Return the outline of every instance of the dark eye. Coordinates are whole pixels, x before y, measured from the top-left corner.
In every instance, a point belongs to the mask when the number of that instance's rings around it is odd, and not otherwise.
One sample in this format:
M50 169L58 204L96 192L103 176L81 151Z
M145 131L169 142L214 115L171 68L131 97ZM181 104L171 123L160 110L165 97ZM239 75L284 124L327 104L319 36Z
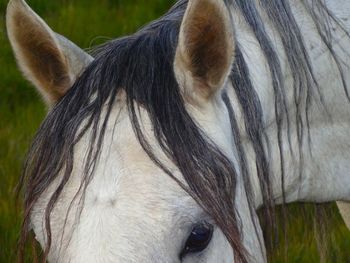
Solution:
M212 238L213 232L213 226L210 224L206 222L201 222L193 227L193 228L190 235L187 240L185 246L180 255L181 260L185 255L186 255L190 253L194 253L203 251L209 244Z

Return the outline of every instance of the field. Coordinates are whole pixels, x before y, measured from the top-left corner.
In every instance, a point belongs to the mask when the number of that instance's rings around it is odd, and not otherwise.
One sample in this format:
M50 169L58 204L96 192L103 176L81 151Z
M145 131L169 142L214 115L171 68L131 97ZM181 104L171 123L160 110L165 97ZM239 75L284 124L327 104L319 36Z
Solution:
M1 78L0 87L0 263L8 263L15 262L16 246L21 220L21 206L16 204L14 190L21 172L21 165L32 138L45 115L45 107L39 96L34 90L21 76L16 66L5 32L4 17L7 0L0 0L0 74ZM133 32L141 26L162 14L174 1L166 0L36 0L26 1L47 21L50 26L82 47L89 49L110 39ZM321 217L326 218L328 223L327 235L322 238L326 240L327 250L319 249L323 254L328 254L326 262L333 262L346 263L350 262L350 233L343 223L334 204L326 204L325 213L315 215L314 206L308 205L300 209L300 205L293 205L287 208L288 220L286 237L288 245L284 241L284 234L280 235L278 249L274 249L271 255L271 262L290 262L307 263L320 262L318 250L318 244L315 240L314 230L318 228L316 221ZM33 262L29 254L26 262Z

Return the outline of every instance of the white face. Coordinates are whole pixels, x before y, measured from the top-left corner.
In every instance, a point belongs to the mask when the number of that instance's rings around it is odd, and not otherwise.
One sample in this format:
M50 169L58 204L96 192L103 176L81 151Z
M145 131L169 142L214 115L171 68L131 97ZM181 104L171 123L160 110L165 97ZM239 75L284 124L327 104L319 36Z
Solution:
M150 159L141 146L134 132L125 103L125 94L120 94L111 114L104 138L100 157L91 182L87 186L84 197L79 189L91 136L88 131L74 148L74 169L51 214L52 243L49 255L49 262L68 263L164 262L234 262L232 249L225 236L210 217L183 189ZM190 0L182 22L174 62L175 74L188 112L196 123L237 168L237 162L231 130L229 114L221 96L234 59L234 40L230 17L224 1L208 0L199 1ZM49 106L55 105L72 85L81 72L94 60L69 41L56 34L21 0L11 0L7 12L7 26L10 40L20 67L26 76L42 94ZM242 223L243 244L256 261L260 262L264 259L252 220L242 179L238 173L236 189L236 202L235 206ZM45 212L48 202L62 179L60 174L39 198L30 214L31 225L41 246L46 247ZM146 112L141 109L139 118L142 132L152 148L153 153L171 172L177 179L186 184L178 168L167 158L154 137L153 128Z
M76 221L77 200L68 216L67 226L64 227L68 206L81 185L79 178L82 169L85 150L89 137L88 133L77 147L75 164L76 168L57 205L52 214L53 243L49 261L62 263L69 262L81 263L96 262L208 262L233 262L232 249L223 234L213 221L185 191L180 186L153 163L141 147L132 129L130 120L126 111L119 108L123 101L118 101L112 115L105 139L101 157L93 180L87 189L82 212L78 221ZM199 123L208 125L204 128L219 145L226 145L225 151L234 158L231 148L232 142L225 132L228 128L229 123L228 114L222 101L218 100L210 104L200 112L191 111ZM37 204L32 215L32 224L38 240L44 246L45 244L42 226L45 207L51 193L50 188ZM145 132L154 146L156 141L151 135L151 124L144 111L141 116ZM170 169L181 179L176 167L164 158ZM199 249L193 252L184 252L187 241L191 249ZM198 240L191 235L192 230L202 235ZM115 128L114 119L119 119ZM224 116L218 120L217 116ZM211 227L213 232L211 239Z

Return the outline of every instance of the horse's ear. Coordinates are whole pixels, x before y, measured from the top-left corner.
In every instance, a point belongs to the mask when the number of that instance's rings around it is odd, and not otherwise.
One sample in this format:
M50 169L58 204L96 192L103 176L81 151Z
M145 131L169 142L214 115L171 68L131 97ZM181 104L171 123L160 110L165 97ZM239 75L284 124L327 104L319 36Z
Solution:
M202 98L207 99L217 92L224 84L230 72L234 57L234 37L232 23L229 11L223 0L189 0L187 8L181 25L174 66L177 79L180 85L184 87L185 97L190 96L192 100L194 95Z
M7 9L6 22L8 35L20 68L23 72L26 78L33 83L43 96L47 104L51 106L57 102L67 91L71 87L78 76L91 62L93 58L67 39L60 35L53 32L37 14L26 4L24 0L11 0Z

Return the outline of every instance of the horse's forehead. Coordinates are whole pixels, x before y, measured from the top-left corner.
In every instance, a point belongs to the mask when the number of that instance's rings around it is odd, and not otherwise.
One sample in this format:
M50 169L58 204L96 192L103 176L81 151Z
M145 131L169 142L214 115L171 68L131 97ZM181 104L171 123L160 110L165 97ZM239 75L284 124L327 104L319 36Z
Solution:
M169 176L159 167L152 161L141 145L135 134L128 114L122 109L118 107L112 113L111 121L107 128L100 156L94 174L93 178L86 191L86 199L92 202L111 203L118 207L127 209L128 203L136 203L128 208L131 210L138 210L137 203L149 209L158 210L156 209L171 210L187 206L197 206L194 200L180 187L178 183ZM142 126L143 132L150 144L155 155L179 180L182 180L180 171L173 162L169 160L161 149L156 144L151 123L146 114L141 110ZM86 135L77 148L75 162L77 166L75 173L79 179L79 174L81 174L86 164L86 152L89 146L89 135Z
M118 228L115 233L123 234L126 229L130 232L124 234L131 238L133 233L144 233L148 230L153 232L152 236L159 234L159 229L189 225L201 215L202 211L193 199L171 178L153 162L142 148L136 137L127 114L123 109L118 108L112 112L110 123L107 128L100 157L95 170L94 175L85 192L82 212L78 224L87 231L91 231L94 220L101 222L105 229L99 231L108 231L109 225L113 225L113 228ZM65 187L57 206L53 212L52 222L53 230L59 236L65 220L64 216L71 204L72 200L76 197L76 202L80 201L80 195L76 196L80 186L86 163L86 158L91 134L87 133L77 145L75 149L74 169L71 177ZM32 217L32 222L37 233L42 233L42 224L43 214L51 193L55 190L60 179L58 177L43 195L37 204ZM161 160L166 163L169 169L180 179L181 175L175 165L170 162L160 150L154 149ZM153 142L150 121L144 117L142 124L146 136ZM71 210L68 221L72 223L76 215ZM133 229L141 226L143 229ZM77 203L71 207L77 207Z
M73 255L69 250L84 251L87 246L93 248L102 244L107 249L118 247L119 255L128 255L135 253L143 258L150 258L146 255L142 255L141 251L132 251L144 247L145 243L150 242L156 244L143 252L147 253L154 249L165 250L170 247L177 252L182 248L175 245L181 245L194 224L203 219L210 220L200 207L177 183L152 161L142 147L133 129L129 115L120 100L118 106L113 109L106 130L101 151L93 177L86 190L83 204L83 208L79 221L75 222L76 212L71 210L67 223L64 217L80 186L81 177L84 172L86 157L90 144L91 134L86 133L80 142L76 145L74 155L74 170L53 213L52 220L53 242L60 242L64 223L67 229L63 239L65 244L71 242L66 253ZM223 124L228 125L227 121L223 122L219 117L222 109L218 107L216 112L211 109L196 111L190 108L188 110L214 141L228 148L232 148L232 143L224 133L220 133ZM183 181L179 168L170 160L166 156L159 146L154 136L152 125L146 112L141 109L139 113L141 128L155 155L179 180ZM39 241L43 242L42 220L44 211L51 192L55 189L54 183L39 201L32 216L32 222ZM163 239L171 235L172 244L167 244ZM80 200L79 195L75 202L71 207L77 207ZM169 255L174 258L179 255ZM73 233L71 240L69 233ZM143 237L138 237L141 232Z
M123 98L121 94L119 103L112 111L109 123L106 130L101 153L93 178L86 191L86 200L91 204L102 203L115 205L115 211L123 209L124 213L138 213L142 219L150 216L147 210L154 212L158 211L170 220L177 220L176 216L187 217L194 220L204 213L199 206L177 182L163 171L159 166L152 161L141 145L135 133L127 110L123 103ZM228 128L223 126L230 125L229 120L223 118L228 115L223 106L213 103L206 109L197 110L188 106L189 113L194 116L197 122L212 140L220 145L226 153L230 154L229 158L235 160L232 150L233 143L229 133L225 132ZM160 147L154 135L152 124L145 110L140 107L138 115L142 132L149 144L154 155L176 178L185 184L179 168L168 158ZM90 134L86 134L76 149L76 162L75 180L79 180L79 176L84 170L86 155L89 145ZM77 188L78 182L73 188ZM88 202L83 205L88 206Z
M164 253L163 257L176 258L187 235L192 225L205 217L201 209L189 195L173 180L158 168L153 166L152 162L146 159L135 149L118 157L114 152L114 147L120 148L112 145L109 154L106 149L102 154L95 174L86 191L83 208L78 221L75 221L77 211L71 211L66 222L64 216L80 184L79 175L79 169L75 170L72 179L67 185L52 215L53 249L52 258L61 258L60 254L64 253L75 262L96 262L109 257L120 260L120 262L140 262L140 259L151 259L154 255ZM42 200L38 203L32 217L32 221L35 232L39 241L43 244L42 217L49 196L43 196ZM137 154L138 165L130 165L126 164L128 156ZM61 239L68 250L57 251ZM65 223L66 225L63 240L61 237ZM77 204L80 197L76 199ZM101 254L96 253L101 250Z

